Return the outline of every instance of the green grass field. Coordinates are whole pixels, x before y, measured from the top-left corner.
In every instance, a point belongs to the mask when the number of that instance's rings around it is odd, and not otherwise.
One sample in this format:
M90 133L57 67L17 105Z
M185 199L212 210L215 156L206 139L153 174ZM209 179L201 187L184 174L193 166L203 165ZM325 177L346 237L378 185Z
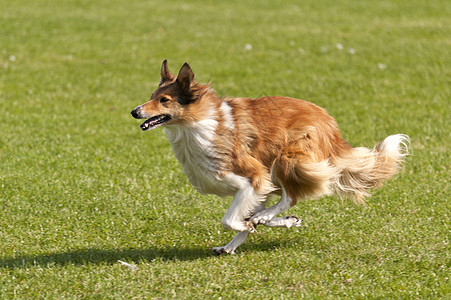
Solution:
M446 0L374 1L343 0L269 1L157 1L81 0L51 1L0 0L0 299L147 299L196 298L249 299L347 298L366 299L443 299L451 297L450 111L451 104L451 2ZM231 200L200 195L191 187L175 159L162 129L142 133L129 111L147 100L158 84L160 64L166 57L174 73L187 60L201 82L211 81L219 95L256 97L264 95L283 95L309 100L325 108L337 119L345 139L355 146L371 147L392 133L406 133L413 139L405 171L376 192L364 207L330 197L300 203L289 212L303 218L305 226L297 229L260 228L235 255L213 256L209 248L226 244L234 234L221 228L220 221ZM117 260L134 265L131 269Z

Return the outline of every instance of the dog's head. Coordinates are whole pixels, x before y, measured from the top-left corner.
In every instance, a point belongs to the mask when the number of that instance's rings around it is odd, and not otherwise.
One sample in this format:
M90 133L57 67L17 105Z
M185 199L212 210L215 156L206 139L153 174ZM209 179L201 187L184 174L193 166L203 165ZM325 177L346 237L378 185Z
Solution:
M194 103L206 92L208 86L201 85L194 81L194 74L188 63L184 64L176 77L170 72L167 66L167 60L164 60L161 68L161 78L158 88L153 92L149 101L136 107L131 113L134 118L141 119L148 119L144 122L140 126L143 131L156 128L163 125L182 123L192 118L192 109L188 109Z

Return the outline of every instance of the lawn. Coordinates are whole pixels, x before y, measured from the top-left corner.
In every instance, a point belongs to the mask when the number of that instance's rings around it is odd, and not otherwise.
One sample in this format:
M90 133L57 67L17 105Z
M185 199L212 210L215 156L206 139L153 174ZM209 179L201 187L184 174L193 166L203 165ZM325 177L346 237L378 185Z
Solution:
M451 185L451 121L451 2L446 0L376 1L339 0L273 1L166 1L120 0L0 1L0 299L133 299L209 298L216 299L358 298L398 299L451 297ZM346 140L353 145L371 147L392 133L406 133L413 139L404 172L373 193L366 205L358 206L330 197L300 203L289 212L304 219L304 226L296 229L261 228L233 255L214 256L209 249L226 244L234 234L221 228L220 221L231 200L199 195L190 185L177 162L162 129L142 133L129 111L147 100L158 84L161 61L167 58L174 73L187 60L201 83L210 81L219 95L255 97L266 95L280 95L306 99L326 108L337 120Z

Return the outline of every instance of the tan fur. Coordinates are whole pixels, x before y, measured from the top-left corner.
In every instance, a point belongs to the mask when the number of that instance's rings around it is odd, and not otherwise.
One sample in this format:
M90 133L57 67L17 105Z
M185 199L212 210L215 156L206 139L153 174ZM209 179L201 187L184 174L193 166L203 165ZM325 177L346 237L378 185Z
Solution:
M342 139L335 121L325 110L307 101L284 97L265 97L256 99L242 98L219 98L209 85L201 85L193 80L194 75L189 68L182 67L178 76L174 77L163 62L160 86L154 93L150 101L142 105L143 114L147 117L160 114L171 114L172 120L167 124L180 124L184 126L208 118L214 118L218 123L215 134L213 159L218 165L217 173L219 177L232 173L250 179L255 190L264 190L271 186L284 187L292 200L292 206L299 199L315 198L335 192L342 196L352 198L358 204L369 194L368 190L380 186L382 182L397 173L403 157L400 153L388 153L377 147L372 150L365 148L353 148ZM225 115L218 110L225 101L230 106L234 124L233 128L225 126ZM166 97L171 101L161 103L157 100ZM214 112L214 116L209 115Z

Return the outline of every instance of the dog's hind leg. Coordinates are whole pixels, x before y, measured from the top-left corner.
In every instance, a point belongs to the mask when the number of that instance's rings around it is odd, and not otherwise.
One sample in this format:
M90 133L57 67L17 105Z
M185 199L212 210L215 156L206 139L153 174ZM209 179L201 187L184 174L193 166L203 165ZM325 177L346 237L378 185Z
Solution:
M295 216L286 216L282 217L274 217L268 221L267 221L263 224L268 227L278 227L289 228L294 226L295 227L300 227L302 224L302 220Z
M236 235L227 245L220 247L214 247L213 250L215 253L219 255L225 253L233 254L237 247L238 247L245 242L250 233L249 231L244 231L236 234Z
M285 221L287 225L293 226L297 224L296 218L282 219L276 219L270 222L275 216L287 210L297 203L298 198L309 198L313 199L325 195L333 194L330 185L331 181L338 175L336 168L330 165L329 160L323 160L315 163L312 157L304 155L302 149L293 148L289 150L295 154L283 155L274 162L272 173L273 182L278 182L282 192L280 200L273 206L258 212L251 217L247 224L251 231L256 225L261 224L273 227L288 227L283 225ZM296 154L296 151L301 154Z
M234 238L226 245L221 247L213 247L212 249L216 255L220 255L226 253L230 254L234 254L236 249L245 242L248 237L251 233L248 231L244 231L236 234ZM289 228L293 226L297 227L301 226L302 220L294 216L289 216L285 217L275 217L265 223L264 225L270 227L280 227Z
M246 224L251 232L255 231L255 225L261 224L270 227L284 227L299 226L302 221L298 218L293 216L287 217L273 218L277 215L287 210L291 207L293 202L291 198L287 193L284 187L282 185L282 194L280 200L274 205L268 208L262 210L254 214Z

